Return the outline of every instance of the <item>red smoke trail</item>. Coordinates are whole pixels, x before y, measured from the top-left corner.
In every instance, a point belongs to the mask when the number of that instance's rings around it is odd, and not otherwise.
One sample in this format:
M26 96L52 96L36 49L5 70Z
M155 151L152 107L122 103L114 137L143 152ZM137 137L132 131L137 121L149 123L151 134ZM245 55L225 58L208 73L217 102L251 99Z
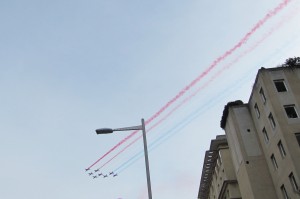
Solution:
M210 72L218 63L222 61L230 55L245 43L246 43L251 36L265 23L272 17L275 15L291 2L291 0L285 0L280 4L275 8L275 9L271 11L261 20L251 29L251 31L246 34L234 47L227 51L221 56L216 59L206 70L195 79L187 86L183 89L172 99L147 121L148 123L155 119L157 117L171 105L181 97L191 88Z
M286 16L278 23L274 26L259 40L253 45L249 48L244 51L234 59L234 60L227 64L218 71L204 84L200 87L192 94L186 98L179 104L175 107L166 115L160 120L152 126L150 127L148 131L156 127L157 126L166 119L174 112L183 105L195 96L202 90L206 87L219 76L226 70L224 69L228 69L246 55L251 52L265 40L270 36L278 29L283 25L289 20L297 14L298 14L299 8L295 9L294 10L294 11L290 13Z
M89 169L95 165L105 157L121 145L125 142L130 138L134 136L138 131L137 129L136 131L135 131L128 136L126 137L116 145L107 152L102 156L95 162L90 166L86 169Z
M151 117L146 121L145 120L145 124L147 124L151 122L155 119L170 106L180 98L190 89L209 73L214 67L222 61L224 60L236 50L246 43L251 36L263 25L274 16L277 14L291 2L293 0L285 0L281 3L271 11L268 13L266 15L263 19L259 20L258 22L234 47L228 50L222 55L213 61L213 63L203 72L195 79L188 85L183 89L173 98L168 102L158 111ZM90 166L89 165L88 170L109 154L137 133L137 131L134 131L134 132L122 140L116 145L106 153L94 163Z
M219 76L223 72L239 61L242 58L252 51L266 39L271 35L275 32L274 31L281 27L284 23L296 14L299 12L296 8L294 11L287 16L282 19L277 25L273 27L258 41L252 46L246 50L244 51L232 61L226 65L209 79L205 84L200 87L192 94L188 97L186 98L179 104L175 107L166 115L156 123L153 125L148 129L147 128L147 133L157 126L161 123L171 115L179 108L195 96L203 89L207 86ZM102 168L123 152L143 136L140 136L127 145L119 152L108 161L101 166L100 169Z
M142 135L138 137L137 138L127 145L120 151L110 159L102 165L99 169L101 169L115 158L120 154L123 152L138 140L143 137L142 136Z
M269 30L264 36L253 45L252 46L241 53L232 61L224 66L208 80L205 84L198 88L195 92L185 99L175 107L166 115L148 129L147 128L147 133L149 132L156 127L165 120L171 115L179 108L187 102L196 95L213 81L227 69L229 69L232 65L236 64L239 60L251 52L265 40L270 36L278 29L288 21L299 13L299 8L295 8L293 12L290 12L287 16L283 17L283 19ZM143 136L139 136L134 140L127 145L119 152L109 160L100 167L100 169L102 168L123 152Z
M299 7L295 7L292 12L290 12L285 16L275 25L259 40L253 45L249 48L244 51L232 61L223 67L221 68L223 69L217 72L220 73L227 69L233 65L246 55L251 52L264 41L272 35L276 30L280 28L294 17L298 14L299 14Z
M110 159L106 162L100 167L98 168L100 169L107 165L110 162L123 152L137 141L141 138L142 138L142 135L141 135L135 139L127 145L120 151L116 154ZM162 122L170 115L180 107L180 105L177 105L177 106L165 116L164 117L163 119L159 120L160 121L154 124L156 125L151 126L148 130L147 128L147 133L149 133L149 131L150 131ZM95 162L93 165L88 168L90 168L100 161L104 157L102 156L103 157L99 159L99 161ZM133 132L130 136L129 134L130 137L132 135L137 133L135 132L139 132L137 131ZM184 101L188 101L186 98ZM103 155L106 156L106 155L107 154ZM183 104L182 102L181 105Z

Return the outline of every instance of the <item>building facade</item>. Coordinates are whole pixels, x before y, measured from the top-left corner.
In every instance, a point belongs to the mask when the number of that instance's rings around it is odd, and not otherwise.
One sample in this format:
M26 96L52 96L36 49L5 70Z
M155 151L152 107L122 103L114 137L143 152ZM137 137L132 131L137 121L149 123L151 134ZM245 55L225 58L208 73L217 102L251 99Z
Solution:
M245 104L239 101L229 103L225 106L221 122L221 126L224 130L226 135L219 137L212 141L210 150L206 152L202 173L198 197L200 199L236 199L240 198L247 199L261 199L265 198L276 199L292 199L300 198L300 85L300 66L282 67L266 69L262 67L258 72L249 101ZM223 143L216 148L214 142L219 143L222 137ZM209 160L209 153L213 154ZM218 165L218 161L223 164ZM221 167L221 172L217 169Z
M210 149L206 151L203 165L201 181L198 198L225 198L223 197L230 198L241 198L239 188L237 182L236 174L234 170L231 154L228 145L227 140L225 135L219 135L215 139L211 141Z

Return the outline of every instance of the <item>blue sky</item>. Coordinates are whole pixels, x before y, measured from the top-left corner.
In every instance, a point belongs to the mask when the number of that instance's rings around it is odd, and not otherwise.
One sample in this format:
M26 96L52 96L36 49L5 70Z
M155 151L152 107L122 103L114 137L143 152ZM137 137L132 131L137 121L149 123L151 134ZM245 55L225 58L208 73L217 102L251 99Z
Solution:
M1 93L0 104L0 164L0 198L13 199L21 198L92 199L140 199L147 198L146 176L143 156L125 166L126 161L134 160L143 148L142 140L138 141L103 168L101 172L106 173L124 165L119 177L93 180L84 170L129 134L131 132L121 132L110 135L96 135L94 129L104 127L114 128L139 125L142 117L147 120L208 67L213 61L235 45L249 32L254 25L283 0L264 1L252 0L241 1L233 0L217 2L205 0L171 1L113 1L91 0L62 1L12 0L0 2L0 89ZM299 0L292 0L281 12L274 16L255 32L247 42L224 60L153 123L157 122L184 99L203 85L203 89L168 117L159 125L148 133L148 143L151 150L149 156L153 198L158 199L177 199L197 197L205 151L209 148L210 140L225 132L219 127L224 105L230 101L239 99L248 101L257 71L260 67L275 67L289 57L300 56ZM127 144L124 144L93 168L100 167ZM218 76L210 80L219 70L223 72ZM227 63L230 67L225 69Z

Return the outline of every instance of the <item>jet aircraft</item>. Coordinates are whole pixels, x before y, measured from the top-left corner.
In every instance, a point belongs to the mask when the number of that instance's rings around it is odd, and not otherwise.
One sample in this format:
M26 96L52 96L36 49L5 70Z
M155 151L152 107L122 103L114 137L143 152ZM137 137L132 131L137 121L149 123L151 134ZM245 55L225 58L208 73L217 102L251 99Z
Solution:
M98 170L100 169L97 169L93 171L97 172L100 171Z
M113 175L114 173L115 172L110 172L109 175Z
M113 177L119 176L118 175L118 174L114 174Z
M109 176L107 175L102 176L105 178Z
M93 176L93 179L97 178L99 176Z
M92 172L90 173L88 174L91 175L94 173Z

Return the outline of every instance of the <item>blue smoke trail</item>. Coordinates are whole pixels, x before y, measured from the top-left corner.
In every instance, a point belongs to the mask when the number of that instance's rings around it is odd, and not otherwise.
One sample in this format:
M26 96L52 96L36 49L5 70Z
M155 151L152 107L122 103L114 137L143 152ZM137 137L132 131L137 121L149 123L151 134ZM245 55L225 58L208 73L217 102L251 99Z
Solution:
M251 76L251 72L249 70L246 76L245 76L236 82L235 82L230 86L210 99L195 111L178 124L173 127L164 134L158 138L148 146L149 150L149 152L177 133L195 119L201 115L199 114L201 114L210 109L213 105L217 103L223 99L223 97L227 96L232 93L231 90L233 91L240 87L245 83L249 81ZM114 170L114 172L119 173L120 173L131 165L139 159L144 155L142 150L135 155L124 163L121 166Z
M200 116L201 113L203 113L208 110L215 104L220 101L225 97L232 93L229 91L233 90L233 91L240 87L244 84L249 81L252 76L249 74L253 73L253 67L248 71L247 71L246 75L236 82L235 82L216 96L211 99L205 103L195 111L178 124L174 126L168 131L163 135L158 138L153 142L149 145L149 152L156 148L164 142L169 139L176 134L182 129L195 119ZM279 49L270 54L269 56L256 64L255 69L257 65L262 65L277 55L282 53L283 52L287 49L292 47L296 45L298 42L296 41L300 36L296 36L298 37L291 39L287 42ZM138 160L144 156L143 151L140 151L131 158L114 170L114 172L119 173L123 172L126 169L133 164Z

